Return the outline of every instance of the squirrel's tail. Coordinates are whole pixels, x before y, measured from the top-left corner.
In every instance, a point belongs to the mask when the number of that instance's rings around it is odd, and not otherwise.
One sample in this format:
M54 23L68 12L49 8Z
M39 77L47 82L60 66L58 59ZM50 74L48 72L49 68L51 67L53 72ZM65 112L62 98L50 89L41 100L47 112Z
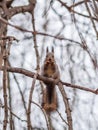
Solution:
M43 99L42 106L47 113L55 111L57 108L58 107L57 98L55 87L56 86L52 86L48 85L45 89L43 93Z

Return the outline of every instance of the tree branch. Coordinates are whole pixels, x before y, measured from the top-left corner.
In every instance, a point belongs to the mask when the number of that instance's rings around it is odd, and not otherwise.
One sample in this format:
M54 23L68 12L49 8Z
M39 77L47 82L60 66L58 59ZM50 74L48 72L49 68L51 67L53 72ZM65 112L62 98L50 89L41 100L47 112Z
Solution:
M34 78L35 73L25 69L13 67L7 67L7 71L10 72L19 73L29 77ZM90 92L96 94L98 94L98 89L94 90L86 87L77 85L73 85L69 83L64 82L60 80L60 82L64 85L66 85L66 87L76 88L82 90ZM53 83L56 81L54 79L45 77L38 74L37 79L40 80L45 81L43 82L51 83L49 82ZM4 69L4 67L0 67L0 70L3 71ZM58 84L58 83L57 82L57 84Z
M59 82L58 85L60 91L62 95L65 106L66 110L67 118L68 126L68 130L73 130L72 119L70 107L69 103L66 92L65 91L63 87L62 83Z

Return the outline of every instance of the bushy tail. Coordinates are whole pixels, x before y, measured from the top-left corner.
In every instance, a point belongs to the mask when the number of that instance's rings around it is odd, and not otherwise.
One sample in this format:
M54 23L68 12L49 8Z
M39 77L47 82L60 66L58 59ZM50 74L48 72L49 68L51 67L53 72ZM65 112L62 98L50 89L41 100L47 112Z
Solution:
M47 113L55 111L57 108L57 97L55 87L53 84L49 85L51 84L47 84L47 86L44 91L43 98L42 106Z

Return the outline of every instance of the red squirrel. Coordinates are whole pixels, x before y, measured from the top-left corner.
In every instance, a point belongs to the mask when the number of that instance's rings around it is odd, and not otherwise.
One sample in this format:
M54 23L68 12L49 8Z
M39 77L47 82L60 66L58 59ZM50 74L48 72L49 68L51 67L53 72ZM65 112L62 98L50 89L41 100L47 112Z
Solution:
M52 52L49 52L48 47L46 53L46 57L44 61L44 63L41 70L41 75L46 77L55 79L56 82L59 82L60 78L60 75L58 67L55 60L54 53L54 49L52 46ZM44 81L44 83L46 87L43 93L43 97L42 106L45 110L49 112L54 111L56 110L58 105L57 98L56 90L55 86L57 86L53 83L45 83Z

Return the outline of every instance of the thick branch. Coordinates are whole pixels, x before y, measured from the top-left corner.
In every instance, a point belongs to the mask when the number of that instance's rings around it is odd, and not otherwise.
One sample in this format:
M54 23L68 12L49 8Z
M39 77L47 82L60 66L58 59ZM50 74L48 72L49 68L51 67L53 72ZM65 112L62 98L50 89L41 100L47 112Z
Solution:
M9 18L10 18L15 15L19 13L28 12L30 12L34 9L35 5L32 7L32 5L28 4L30 5L24 6L14 7L9 9L9 14L10 14Z
M7 67L7 71L17 73L19 73L29 77L34 78L35 73L21 68L11 67ZM76 88L82 90L90 92L96 94L98 94L98 89L95 90L81 86L76 85L72 85L72 84L60 81L63 85L66 85L66 87ZM50 83L50 82L53 83L56 81L54 79L45 77L38 74L37 79L40 80L41 80L45 82ZM0 71L1 69L3 72L4 68L5 67L0 67Z
M4 51L3 49L4 55L4 63L3 76L3 89L4 103L5 107L4 108L4 119L3 130L6 130L7 129L8 117L8 107L7 103L8 105L7 96L7 56L6 52L7 54L6 50L7 52L5 42L3 42L4 46Z

